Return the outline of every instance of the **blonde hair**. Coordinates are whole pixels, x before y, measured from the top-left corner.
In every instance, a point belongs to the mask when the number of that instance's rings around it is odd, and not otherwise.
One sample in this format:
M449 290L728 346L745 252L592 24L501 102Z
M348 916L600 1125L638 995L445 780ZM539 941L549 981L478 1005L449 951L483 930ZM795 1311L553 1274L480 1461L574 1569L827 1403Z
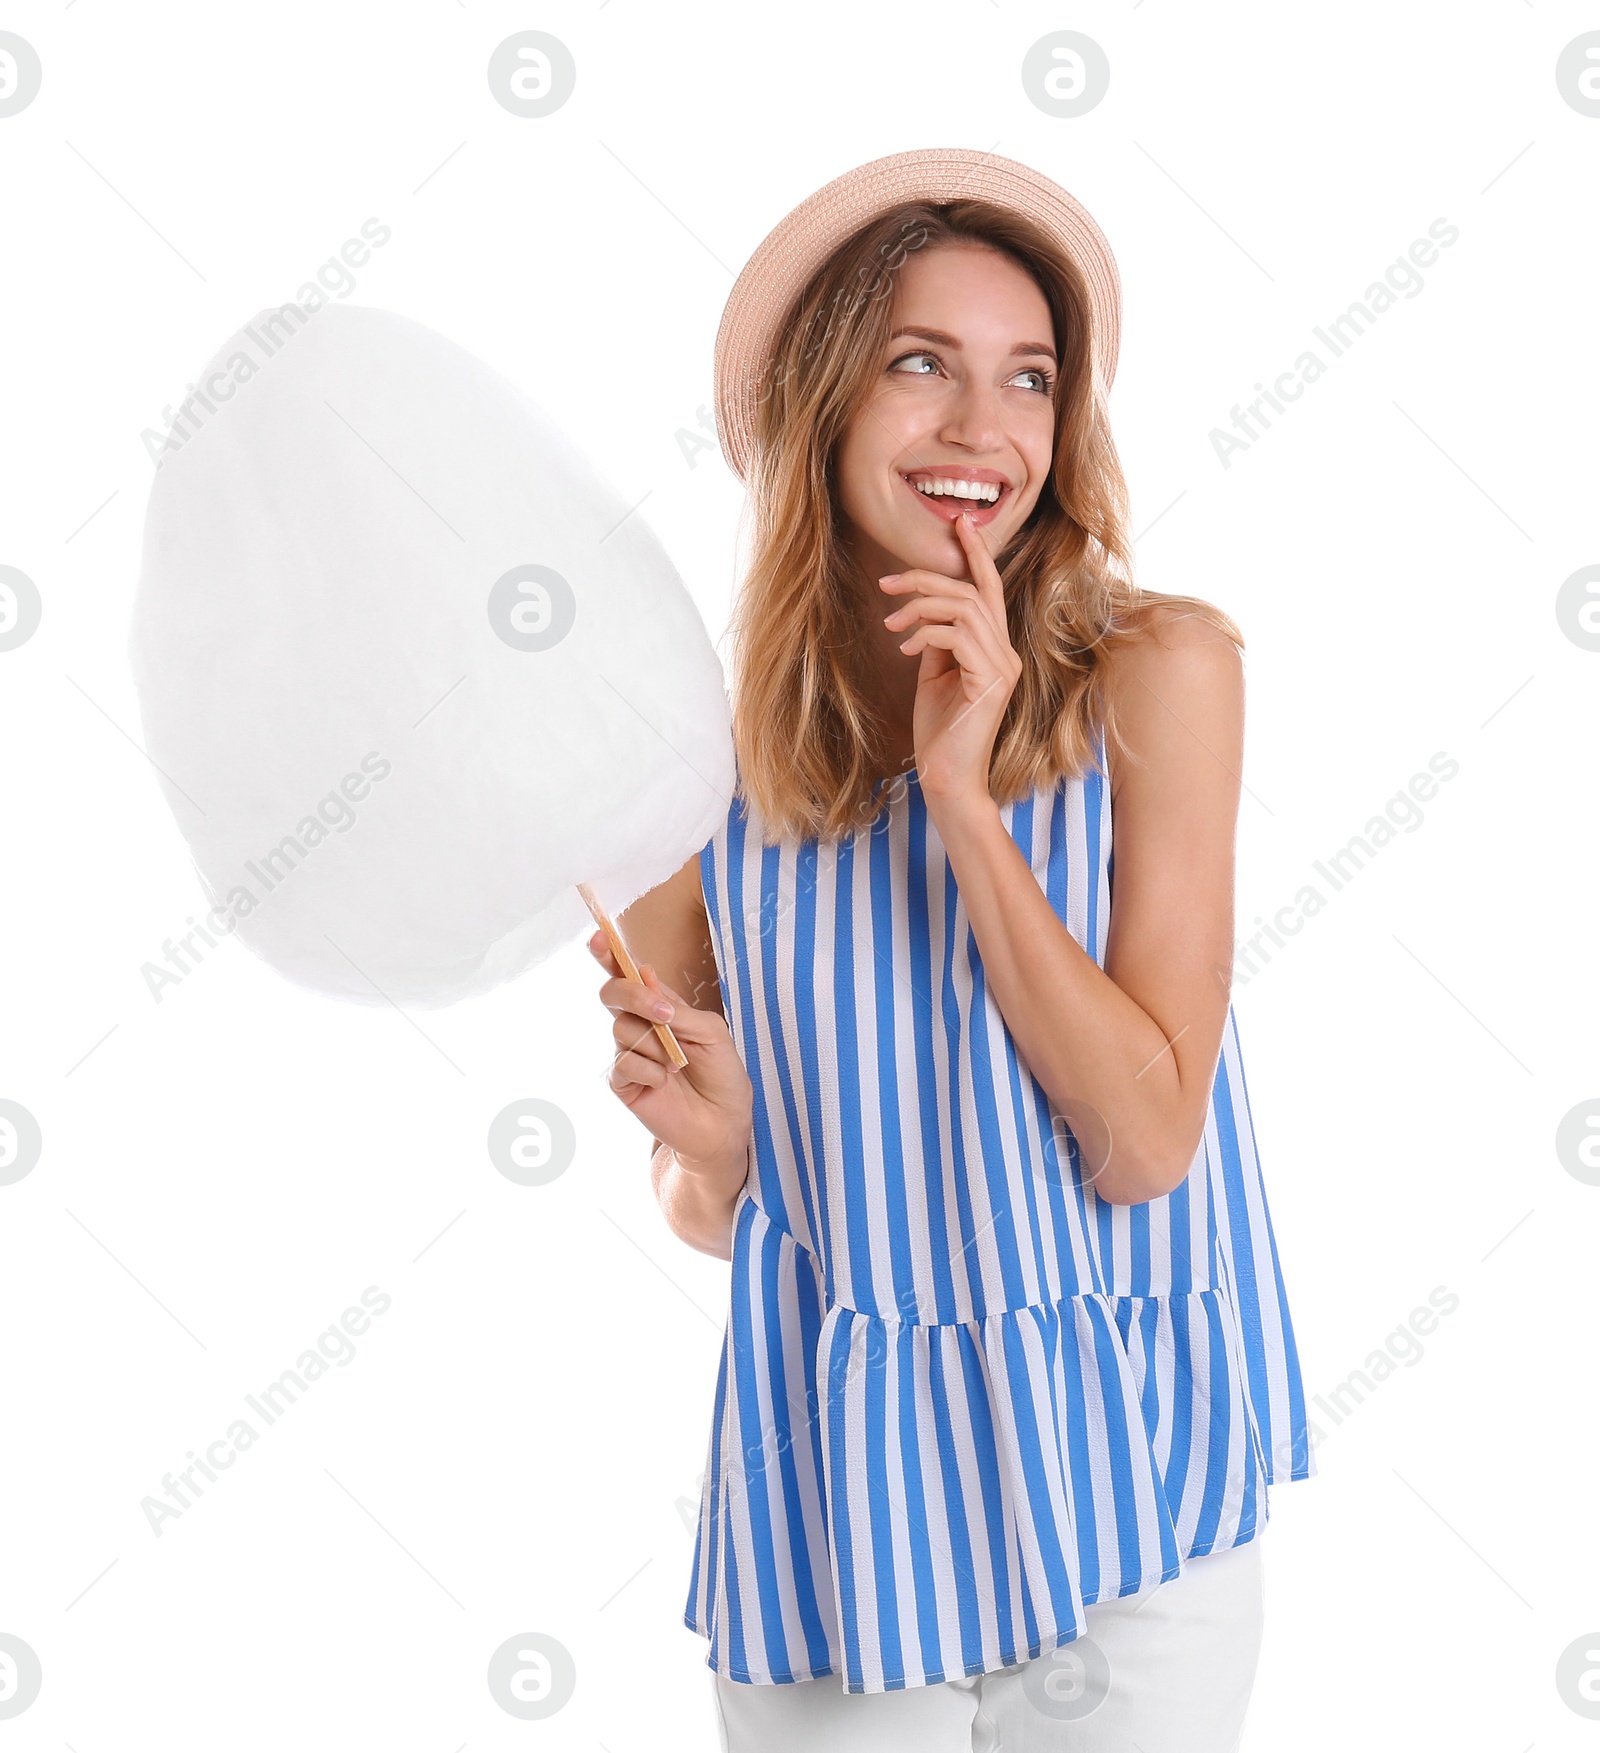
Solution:
M990 767L990 794L1003 804L1093 764L1097 728L1122 748L1107 684L1107 657L1139 634L1149 601L1199 614L1243 648L1239 630L1224 613L1194 597L1148 597L1133 580L1126 484L1111 435L1100 374L1091 361L1088 294L1074 262L1023 215L981 200L902 203L863 226L821 263L787 315L760 387L750 476L751 556L730 620L730 694L740 790L765 836L843 838L876 817L891 726L875 697L861 597L852 577L835 488L836 448L882 367L897 276L910 250L950 244L988 246L1029 271L1050 305L1059 360L1052 468L1027 523L996 558L1004 579L1009 638L1023 665L997 734Z

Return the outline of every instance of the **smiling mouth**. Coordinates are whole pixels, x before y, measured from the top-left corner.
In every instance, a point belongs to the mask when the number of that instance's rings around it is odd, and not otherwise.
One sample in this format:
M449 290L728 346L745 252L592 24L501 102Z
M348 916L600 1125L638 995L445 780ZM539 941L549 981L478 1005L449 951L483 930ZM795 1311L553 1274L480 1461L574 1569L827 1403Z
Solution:
M952 525L963 512L970 513L975 524L980 527L992 521L1008 502L1013 489L1007 484L1001 484L998 497L990 501L981 501L950 493L935 496L918 489L906 475L899 476L908 492L928 510Z

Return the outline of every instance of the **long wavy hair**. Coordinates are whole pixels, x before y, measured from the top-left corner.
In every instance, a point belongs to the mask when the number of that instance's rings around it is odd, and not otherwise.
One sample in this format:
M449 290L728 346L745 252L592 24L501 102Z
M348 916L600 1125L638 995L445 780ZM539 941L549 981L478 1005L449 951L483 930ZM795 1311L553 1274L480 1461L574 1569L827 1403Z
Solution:
M820 264L786 316L759 389L749 487L750 555L730 619L730 696L740 792L766 843L783 836L837 838L857 832L879 813L892 727L876 698L859 580L854 577L836 490L836 448L877 379L890 331L894 287L910 251L948 244L989 246L1020 264L1038 284L1051 309L1058 360L1052 466L1029 519L995 560L1003 578L1009 637L1023 664L997 735L990 766L990 793L1001 805L1093 764L1097 728L1126 755L1107 684L1107 657L1140 633L1145 605L1154 600L1202 617L1243 647L1239 630L1224 613L1195 597L1147 597L1134 582L1126 484L1110 431L1104 389L1091 347L1089 297L1078 267L1025 215L978 199L898 204L860 228Z

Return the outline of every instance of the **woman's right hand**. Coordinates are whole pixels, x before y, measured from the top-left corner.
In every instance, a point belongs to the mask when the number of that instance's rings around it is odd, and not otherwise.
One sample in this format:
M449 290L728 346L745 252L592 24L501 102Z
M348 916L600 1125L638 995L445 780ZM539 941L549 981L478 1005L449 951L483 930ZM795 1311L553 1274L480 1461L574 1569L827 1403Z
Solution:
M720 1010L694 1008L689 1000L661 982L650 964L641 964L638 982L625 976L602 929L589 938L589 948L610 976L600 987L600 1000L614 1014L613 1035L618 1051L608 1077L613 1090L656 1138L669 1147L686 1167L737 1165L741 1181L753 1115L753 1087ZM665 1020L686 1056L687 1066L679 1069L671 1060L654 1024ZM670 1019L658 1018L654 1008L663 1001L674 1008Z

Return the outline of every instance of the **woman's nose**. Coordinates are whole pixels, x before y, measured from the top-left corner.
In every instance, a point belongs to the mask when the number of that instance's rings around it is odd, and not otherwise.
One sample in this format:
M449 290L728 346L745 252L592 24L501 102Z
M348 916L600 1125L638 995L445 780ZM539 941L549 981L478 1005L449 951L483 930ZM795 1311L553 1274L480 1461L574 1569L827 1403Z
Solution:
M995 388L969 382L956 388L941 431L941 438L958 442L970 449L979 451L999 449L1003 443L1004 431L999 393Z

